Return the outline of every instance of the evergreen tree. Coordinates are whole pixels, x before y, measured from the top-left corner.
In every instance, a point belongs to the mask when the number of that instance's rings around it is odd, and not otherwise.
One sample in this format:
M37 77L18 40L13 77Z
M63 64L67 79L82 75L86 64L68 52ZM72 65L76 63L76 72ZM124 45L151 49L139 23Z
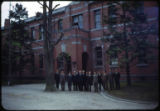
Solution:
M119 55L118 58L119 59L118 63L120 67L125 67L125 69L127 76L127 86L131 86L130 70L130 66L133 60L137 59L138 57L141 61L141 62L146 64L147 62L153 58L153 55L149 55L151 54L151 49L156 47L148 41L149 34L157 34L157 29L153 26L156 24L149 24L147 21L147 15L145 15L143 7L143 2L126 1L120 2L114 1L116 2L110 1L108 1L108 6L109 4L108 11L108 16L104 16L104 23L106 23L108 27L108 32L103 35L105 35L102 39L102 40L110 45L106 52L110 57L110 62L115 55ZM121 26L121 29L118 27Z
M8 62L11 62L12 69L11 67L12 78L15 75L13 74L19 72L19 75L20 77L23 72L24 67L25 68L27 64L32 62L31 60L32 54L33 56L32 47L32 43L33 39L30 37L27 29L27 25L24 20L27 18L28 18L28 13L24 7L20 4L16 4L14 9L9 11L10 20L11 20L10 26L10 30L7 37L6 38L4 42L5 42L2 51L3 60L7 67L10 63ZM8 57L9 53L11 57L11 61L8 60ZM10 69L6 68L4 69L8 70ZM10 33L10 37L9 35ZM10 47L10 51L9 49Z

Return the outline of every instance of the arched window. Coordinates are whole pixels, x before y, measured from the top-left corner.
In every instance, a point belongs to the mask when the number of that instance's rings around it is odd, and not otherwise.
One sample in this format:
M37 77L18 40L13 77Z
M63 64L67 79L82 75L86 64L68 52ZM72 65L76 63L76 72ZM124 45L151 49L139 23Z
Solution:
M95 56L96 62L96 66L102 66L103 62L102 61L102 48L100 47L96 47L95 50Z

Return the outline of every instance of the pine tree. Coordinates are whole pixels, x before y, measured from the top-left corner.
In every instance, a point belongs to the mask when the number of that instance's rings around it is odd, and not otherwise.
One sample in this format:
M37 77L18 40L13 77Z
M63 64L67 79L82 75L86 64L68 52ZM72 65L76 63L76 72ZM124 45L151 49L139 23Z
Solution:
M24 69L28 63L31 63L31 55L33 54L31 44L32 46L32 41L34 40L30 37L29 36L28 30L26 28L27 26L24 20L25 19L28 17L28 13L24 7L20 4L16 4L14 8L14 9L9 11L10 21L11 19L10 28L10 32L9 32L7 37L6 38L4 42L3 40L5 47L1 50L5 53L2 54L3 58L3 60L7 67L10 64L11 64L11 75L13 79L15 73L19 72L19 78L22 74ZM9 55L10 53L11 61L7 60L10 59L5 55ZM7 69L5 70L10 70L10 69L5 68ZM9 49L10 47L10 51ZM10 61L11 63L9 63Z
M156 34L157 30L156 27L154 27L153 23L152 25L147 22L147 17L144 12L143 9L143 2L126 1L120 2L114 1L116 2L110 1L108 3L109 7L108 8L108 16L104 16L104 23L107 23L109 32L104 34L105 36L101 40L111 45L110 46L106 52L110 57L111 62L113 57L114 59L114 55L121 55L119 56L118 57L119 61L119 66L121 67L125 67L125 69L127 76L127 86L131 86L130 68L131 62L137 58L141 58L142 62L146 63L147 60L152 59L151 56L153 57L154 56L149 54L151 54L151 49L156 47L148 41L149 34ZM117 25L121 25L121 30L117 29L120 27ZM122 13L119 12L122 11Z

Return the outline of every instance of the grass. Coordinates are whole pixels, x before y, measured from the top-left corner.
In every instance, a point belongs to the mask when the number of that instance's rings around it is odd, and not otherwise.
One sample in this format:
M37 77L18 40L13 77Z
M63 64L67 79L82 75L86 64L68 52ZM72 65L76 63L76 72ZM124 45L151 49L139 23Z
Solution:
M158 81L145 81L141 82L132 82L132 86L130 87L127 86L126 82L121 82L121 89L119 90L109 90L108 93L114 96L115 96L126 99L135 100L148 101L157 102L159 98L159 85Z

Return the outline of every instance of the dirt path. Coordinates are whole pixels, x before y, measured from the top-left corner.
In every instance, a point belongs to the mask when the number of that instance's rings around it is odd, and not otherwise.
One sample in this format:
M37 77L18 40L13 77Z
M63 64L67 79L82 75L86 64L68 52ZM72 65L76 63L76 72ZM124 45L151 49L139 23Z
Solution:
M159 104L157 103L143 104L130 102L122 101L118 99L114 98L112 98L109 96L105 95L105 96L101 93L87 92L73 91L69 92L68 90L66 91L46 92L43 91L45 87L45 85L43 84L32 84L30 85L23 85L7 86L3 86L2 89L2 104L3 108L7 109L20 110L41 110L46 109L44 110L53 109L152 109L154 108Z

